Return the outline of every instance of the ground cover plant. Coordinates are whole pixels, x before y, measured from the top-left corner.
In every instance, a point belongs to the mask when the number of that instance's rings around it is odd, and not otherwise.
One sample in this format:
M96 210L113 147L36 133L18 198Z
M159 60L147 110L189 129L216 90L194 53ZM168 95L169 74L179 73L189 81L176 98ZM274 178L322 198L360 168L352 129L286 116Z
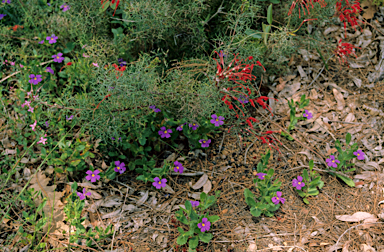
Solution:
M364 11L359 0L298 0L286 2L276 0L196 1L157 0L153 1L100 0L27 0L3 0L0 4L0 115L1 140L0 177L0 248L5 251L121 251L256 251L260 249L299 251L316 251L304 240L281 243L264 223L292 219L283 215L291 210L292 205L299 204L308 212L315 203L336 181L343 190L364 186L360 179L373 179L374 174L358 173L371 167L380 170L381 145L372 149L366 138L357 134L362 129L344 130L335 136L337 117L320 116L334 106L347 123L353 123L356 105L344 110L345 100L349 93L323 77L335 70L360 68L352 61L366 57L367 42L351 43L351 32L369 37L368 21L360 16ZM301 64L296 67L301 79L288 77L299 55L306 61L317 59L320 66L310 84ZM367 220L373 227L384 215L375 209L368 217L336 215L337 220ZM331 137L323 149L313 147L310 132L319 133L320 128ZM277 244L257 244L256 226L266 230ZM328 246L328 251L337 251L344 233L336 239L327 240L318 247ZM311 89L320 83L331 87L338 104L332 103L323 88ZM374 246L384 239L377 236L367 241L356 242L352 246ZM334 30L323 29L338 22L340 34L333 39L326 35ZM381 144L380 119L375 119L373 128ZM291 157L292 149L298 146L304 148ZM343 241L343 252L352 242ZM379 111L370 110L372 116L381 116ZM376 198L374 208L384 202ZM320 96L327 100L325 104L317 100ZM275 166L283 158L286 165ZM238 151L230 153L228 145ZM369 194L374 185L365 188ZM376 182L379 189L381 176ZM316 83L320 75L324 80ZM297 235L295 222L293 234Z

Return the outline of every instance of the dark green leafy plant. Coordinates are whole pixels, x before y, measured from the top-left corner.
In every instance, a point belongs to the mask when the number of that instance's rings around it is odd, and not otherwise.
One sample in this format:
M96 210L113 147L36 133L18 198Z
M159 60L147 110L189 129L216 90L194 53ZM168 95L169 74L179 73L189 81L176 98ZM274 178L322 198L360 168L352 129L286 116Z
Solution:
M199 242L209 243L213 236L212 234L207 232L210 228L211 224L219 220L220 216L215 215L210 216L208 211L203 215L203 211L215 204L221 192L217 190L214 196L208 196L204 192L200 194L200 202L196 201L185 201L185 208L180 208L176 213L176 218L182 223L189 226L189 230L185 231L182 227L178 227L178 230L180 233L177 239L177 244L182 245L189 243L189 251L195 252Z
M281 194L280 189L281 184L278 180L272 181L274 170L272 168L267 171L267 166L271 151L267 150L266 154L262 156L261 162L259 162L257 166L257 170L256 174L257 178L253 180L260 196L256 197L247 187L244 191L245 200L249 207L250 207L250 211L253 216L258 217L263 214L269 217L273 216L274 212L278 210L280 206L279 202L284 203L286 199L281 198Z
M299 120L305 120L305 117L303 116L298 117L296 116L297 110L296 112L296 107L300 110L306 107L309 103L309 99L306 99L304 94L303 96L302 94L300 101L295 103L292 98L291 101L288 101L288 104L290 108L290 123L287 130L288 132L294 129L296 125ZM284 132L281 132L281 135L286 137L287 139L292 141L293 139L290 135Z
M296 191L303 199L303 201L307 204L309 204L307 197L311 196L315 196L319 194L319 190L317 189L321 189L324 185L324 183L321 179L321 175L317 174L316 171L313 171L314 164L313 160L309 160L309 173L306 168L303 171L303 177L300 176L292 181L292 186L296 187Z

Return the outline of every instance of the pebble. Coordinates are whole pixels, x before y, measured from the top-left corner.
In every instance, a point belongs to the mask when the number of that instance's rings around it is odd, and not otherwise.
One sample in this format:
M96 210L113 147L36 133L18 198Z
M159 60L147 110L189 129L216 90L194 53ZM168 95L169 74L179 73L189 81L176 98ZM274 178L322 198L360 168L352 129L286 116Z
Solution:
M221 155L221 157L223 160L226 159L226 155Z

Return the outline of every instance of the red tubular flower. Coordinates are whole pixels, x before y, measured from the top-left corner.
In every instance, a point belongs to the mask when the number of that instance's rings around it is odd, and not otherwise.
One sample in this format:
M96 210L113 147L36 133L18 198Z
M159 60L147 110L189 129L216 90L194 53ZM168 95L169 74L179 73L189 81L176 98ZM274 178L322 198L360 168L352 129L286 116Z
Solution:
M356 25L360 27L362 31L362 29L358 23L357 22L357 17L361 10L361 8L359 0L355 0L353 5L352 3L352 6L349 2L349 0L345 0L345 4L343 8L342 4L342 0L338 0L336 4L336 14L334 14L339 16L340 21L344 23L345 35L346 38L346 29L347 21L356 31Z
M349 43L341 43L342 40L340 39L338 43L338 45L334 52L337 57L338 57L340 64L347 62L347 59L349 55L352 55L356 57L357 59L357 56L354 51L354 49L362 49Z
M112 66L114 66L116 71L118 71L123 72L126 68L126 66L120 67L115 64L112 64ZM116 72L116 78L118 79L119 78ZM121 77L123 73L121 73L120 76Z
M299 8L299 18L301 18L300 7L306 16L305 9L307 9L307 13L310 14L309 8L309 4L310 4L312 9L314 8L312 1L312 0L294 0L292 4L288 13L288 16L292 14L293 11L296 6L296 4L300 5ZM326 5L326 4L324 0L313 0L316 4L318 1L323 9Z
M114 9L113 17L114 16L120 1L121 0L112 0L111 3L111 4L115 4L116 1L115 11ZM106 0L101 0L101 4L104 4L102 3ZM105 3L106 3L109 1L107 0Z

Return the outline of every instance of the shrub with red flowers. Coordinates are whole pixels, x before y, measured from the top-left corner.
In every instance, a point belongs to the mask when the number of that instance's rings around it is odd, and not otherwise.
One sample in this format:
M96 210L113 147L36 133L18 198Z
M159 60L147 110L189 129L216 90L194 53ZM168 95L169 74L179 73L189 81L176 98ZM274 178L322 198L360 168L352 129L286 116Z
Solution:
M277 99L265 96L261 96L251 99L252 92L250 88L244 85L247 81L256 80L256 76L253 75L252 72L254 65L262 67L264 71L266 71L263 65L258 61L255 63L242 63L244 59L237 59L238 54L234 54L234 58L228 66L226 67L224 63L223 53L219 53L215 52L220 57L220 63L214 58L217 64L216 81L216 87L221 88L219 87L220 81L225 79L240 85L234 87L224 88L219 92L225 95L220 99L227 105L229 109L234 111L237 119L243 119L246 123L239 123L242 125L248 124L247 131L254 135L271 148L271 146L277 150L279 150L276 144L277 139L270 136L271 134L276 132L270 131L259 133L261 132L256 133L258 130L254 128L254 123L260 123L256 118L246 115L240 107L234 103L236 101L240 103L243 108L245 108L245 104L249 103L252 107L256 108L256 103L264 109L267 109L273 117L272 108L265 102L271 99L277 100ZM253 60L252 55L244 61L249 61ZM229 132L233 126L227 131Z

